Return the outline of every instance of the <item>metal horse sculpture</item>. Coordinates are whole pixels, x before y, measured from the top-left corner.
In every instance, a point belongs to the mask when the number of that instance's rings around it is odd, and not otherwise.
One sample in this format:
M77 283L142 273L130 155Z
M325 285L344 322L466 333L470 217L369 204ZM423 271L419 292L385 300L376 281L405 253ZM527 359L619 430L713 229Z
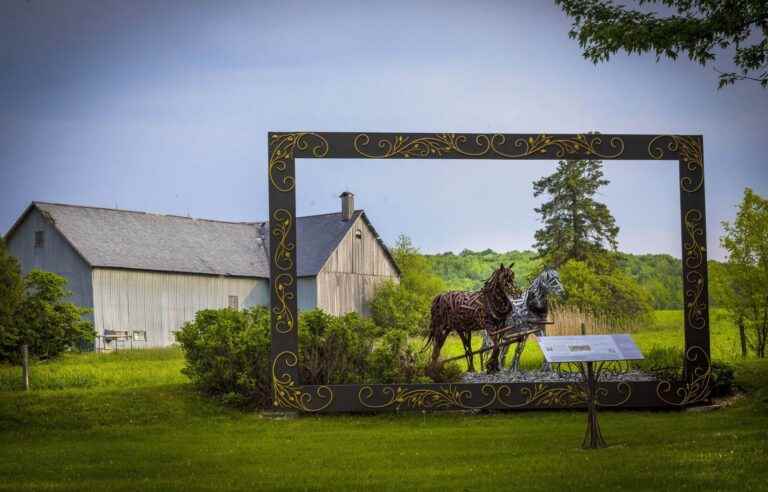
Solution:
M538 275L521 297L510 299L513 306L504 325L505 331L497 335L487 331L483 333L483 345L481 350L494 347L490 357L489 367L503 367L508 350L515 337L522 333L536 329L535 335L545 335L545 322L548 316L548 295L553 294L559 296L564 296L565 292L558 274L554 269L548 268ZM528 336L524 336L518 341L511 366L514 371L518 371L521 356Z
M515 284L511 263L508 268L502 264L487 280L481 290L473 292L451 291L436 296L432 301L430 330L425 348L432 344L432 366L436 365L442 347L451 331L456 331L463 343L469 371L474 372L473 356L471 345L471 332L478 330L494 333L503 326L512 311L511 296L519 292Z

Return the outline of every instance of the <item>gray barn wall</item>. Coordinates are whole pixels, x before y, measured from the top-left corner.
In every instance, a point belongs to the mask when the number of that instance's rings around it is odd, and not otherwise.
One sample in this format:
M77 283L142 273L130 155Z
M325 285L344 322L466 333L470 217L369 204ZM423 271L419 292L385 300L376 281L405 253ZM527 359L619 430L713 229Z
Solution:
M76 251L45 217L38 210L33 208L7 241L9 252L19 260L23 275L35 268L59 274L68 280L68 289L72 292L71 301L81 306L92 308L93 304L91 278L91 268ZM34 241L35 231L44 231L44 246L40 248L34 248Z
M317 291L318 307L332 314L339 315L354 311L369 315L368 304L379 284L387 279L397 281L398 274L374 233L367 225L363 219L358 217L337 248L331 255L317 277ZM360 240L355 236L358 229L361 233Z
M298 302L297 304L300 311L308 310L317 307L317 298L316 277L299 277L297 285ZM270 303L268 298L266 306Z
M177 331L184 323L193 319L198 310L228 307L229 295L237 295L240 309L258 305L269 306L270 296L268 279L230 277L115 269L95 268L93 274L95 326L98 334L106 330L147 331L146 347L167 346L174 342L173 332ZM298 303L300 311L316 307L315 278L299 278L298 287Z
M255 278L242 278L97 268L93 272L93 286L95 324L97 333L110 330L147 331L147 346L166 346L174 342L173 332L179 329L185 322L193 319L198 310L228 307L228 296L237 295L240 309L259 305L269 305L268 280Z

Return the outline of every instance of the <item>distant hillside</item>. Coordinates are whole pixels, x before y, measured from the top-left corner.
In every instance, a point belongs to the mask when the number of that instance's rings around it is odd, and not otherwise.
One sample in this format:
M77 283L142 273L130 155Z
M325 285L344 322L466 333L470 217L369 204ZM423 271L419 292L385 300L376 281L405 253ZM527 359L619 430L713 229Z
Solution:
M479 252L465 250L458 254L450 252L432 255L426 255L435 273L441 276L447 283L450 289L461 290L478 290L483 282L500 263L514 263L514 271L521 287L526 286L528 275L538 267L534 251L512 251L501 253L489 249ZM656 309L678 309L683 307L681 260L666 254L649 254L637 255L619 252L619 266L641 284L648 292ZM710 281L711 305L717 305L718 291L713 273L722 271L722 263L711 261L710 266Z

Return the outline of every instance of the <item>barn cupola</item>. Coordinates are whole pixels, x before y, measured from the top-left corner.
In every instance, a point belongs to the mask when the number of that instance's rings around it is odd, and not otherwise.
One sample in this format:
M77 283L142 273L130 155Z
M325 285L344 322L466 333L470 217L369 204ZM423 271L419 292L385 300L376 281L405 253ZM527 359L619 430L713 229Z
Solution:
M342 219L346 221L351 220L355 210L354 205L354 194L348 191L344 191L339 197L341 198L341 207Z

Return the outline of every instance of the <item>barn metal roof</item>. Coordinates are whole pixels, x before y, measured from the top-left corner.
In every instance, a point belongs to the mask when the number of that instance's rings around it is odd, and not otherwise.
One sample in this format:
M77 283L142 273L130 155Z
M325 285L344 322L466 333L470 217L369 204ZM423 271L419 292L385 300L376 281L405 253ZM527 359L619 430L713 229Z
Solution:
M91 266L173 272L269 278L268 236L269 230L268 222L230 222L114 209L39 202L33 202L6 236L10 235L33 207L41 211ZM362 210L357 210L352 220L344 221L340 213L335 213L301 217L297 218L297 276L312 276L318 273L356 219L361 216L376 233ZM386 246L379 240L387 253Z

